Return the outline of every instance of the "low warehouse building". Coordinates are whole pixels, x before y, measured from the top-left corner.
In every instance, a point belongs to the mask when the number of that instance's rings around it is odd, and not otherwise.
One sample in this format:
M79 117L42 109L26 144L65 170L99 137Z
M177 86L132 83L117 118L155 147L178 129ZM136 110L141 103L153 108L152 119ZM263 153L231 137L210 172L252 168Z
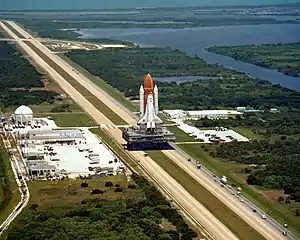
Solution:
M83 134L82 135L82 131L76 129L74 130L64 130L34 131L29 131L28 134L28 142L35 142L37 141L43 144L80 144L84 142L85 142L85 138Z
M189 111L185 111L178 109L174 110L163 110L163 112L168 118L173 119L199 119L203 118L216 119L225 119L229 117L230 116L242 115L244 113L233 110L209 110Z
M230 116L242 115L243 113L233 110L202 110L200 111L187 111L188 118L193 119L200 119L204 118L213 119L225 119L229 117Z
M173 119L182 119L186 117L187 115L188 114L184 111L179 109L175 110L163 110L163 112L168 118Z

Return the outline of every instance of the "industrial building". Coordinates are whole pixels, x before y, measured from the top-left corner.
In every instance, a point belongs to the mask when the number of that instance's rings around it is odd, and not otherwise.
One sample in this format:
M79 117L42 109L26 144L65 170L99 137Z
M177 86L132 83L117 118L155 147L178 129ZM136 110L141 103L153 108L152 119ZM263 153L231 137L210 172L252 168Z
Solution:
M141 85L139 95L140 93L140 118L137 123L137 127L127 128L123 131L122 136L127 142L127 148L131 150L150 149L156 148L160 149L164 149L169 147L167 142L175 141L175 135L164 127L163 126L163 122L158 116L158 88L154 83L149 73L144 80L144 86Z
M26 106L21 106L12 114L11 118L5 118L1 119L2 125L2 130L4 134L12 134L16 139L27 167L29 174L32 179L49 179L65 177L75 178L79 176L108 175L114 175L125 171L125 166L94 134L90 132L88 128L70 129L59 129L56 125L54 121L49 118L34 118L32 110Z
M229 117L229 116L233 116L242 115L243 113L233 110L209 110L189 111L185 111L178 109L176 110L163 110L163 112L168 118L173 119L183 119L188 120L190 119L195 120L204 118L213 119L225 119Z

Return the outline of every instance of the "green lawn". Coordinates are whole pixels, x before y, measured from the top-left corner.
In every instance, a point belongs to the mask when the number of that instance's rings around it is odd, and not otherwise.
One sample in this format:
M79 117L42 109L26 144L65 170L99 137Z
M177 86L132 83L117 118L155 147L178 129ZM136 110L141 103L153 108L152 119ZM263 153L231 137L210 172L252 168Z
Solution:
M243 136L247 137L248 139L252 140L256 139L257 140L264 140L265 138L264 136L253 133L254 132L250 129L246 127L236 127L232 129Z
M176 138L176 142L195 142L195 139L187 134L176 126L171 126L166 128L168 128L168 130L169 130L175 134Z
M130 196L135 198L143 195L140 189L128 190L127 189L128 184L133 182L127 182L125 175L118 175L116 176L104 177L99 179L93 180L67 180L58 182L42 181L34 181L27 183L30 190L31 198L28 207L29 207L33 204L38 204L40 207L45 208L59 206L57 207L65 206L67 207L71 204L75 203L79 203L83 200L90 198L100 197L109 199ZM104 186L106 181L110 181L114 184L120 184L120 188L121 187L127 190L120 193L114 193L114 187L108 188ZM90 194L93 189L100 189L105 190L104 194L100 196L98 195L92 195ZM88 182L88 188L82 188L80 184L84 182Z
M93 119L89 117L86 113L56 113L52 114L46 113L48 114L38 114L37 117L51 117L55 122L58 127L90 127L98 125L93 121Z
M296 234L300 235L300 218L295 216L294 212L286 205L281 204L276 201L272 201L256 189L248 185L245 180L246 176L242 171L247 165L238 164L234 163L228 163L216 158L212 158L204 149L207 147L201 148L201 144L191 144L187 145L178 145L181 149L194 158L217 175L219 176L226 175L228 179L229 184L235 184L242 188L242 193L244 196L279 222L283 224L283 223L287 223L290 227Z

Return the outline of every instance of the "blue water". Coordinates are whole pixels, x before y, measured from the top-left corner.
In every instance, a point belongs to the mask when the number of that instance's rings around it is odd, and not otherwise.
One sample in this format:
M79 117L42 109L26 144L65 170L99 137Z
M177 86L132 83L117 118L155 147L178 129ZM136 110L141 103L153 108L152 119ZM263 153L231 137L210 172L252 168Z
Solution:
M246 73L253 77L267 80L275 84L279 84L285 87L296 90L300 90L300 78L290 77L282 74L274 70L271 70L249 64L227 57L207 52L205 48L215 45L221 46L225 46L247 44L259 44L276 43L280 42L285 43L296 42L300 41L300 25L292 24L282 24L278 25L254 25L211 27L205 27L181 29L92 29L85 29L80 32L84 38L108 38L131 41L144 46L166 46L181 50L191 55L197 55L210 63L217 63L226 67L234 69L238 71Z

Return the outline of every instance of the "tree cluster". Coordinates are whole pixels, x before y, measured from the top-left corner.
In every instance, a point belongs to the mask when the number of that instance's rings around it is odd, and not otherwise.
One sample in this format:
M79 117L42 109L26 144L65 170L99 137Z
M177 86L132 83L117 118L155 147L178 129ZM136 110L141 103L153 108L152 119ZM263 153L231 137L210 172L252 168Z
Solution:
M29 90L32 88L43 88L44 84L42 80L42 75L36 71L34 67L30 64L28 60L23 57L14 47L6 42L0 42L0 107L16 106L24 104L27 105L34 104L38 104L46 101L50 101L58 94L56 93L44 90Z
M259 66L271 69L275 69L287 75L295 77L300 77L300 65L298 61L299 57L300 42L296 43L284 44L271 44L257 45L238 46L222 47L212 47L208 49L209 51L223 55L229 56L237 60L250 63Z
M0 158L0 186L1 190L0 190L2 194L1 193L0 204L0 211L3 211L5 208L9 203L9 202L12 198L12 194L11 187L9 181L8 175L10 170L9 160L8 159L8 155L5 149L2 145L3 144L1 141Z
M267 108L278 107L299 108L300 104L300 93L280 87L279 85L273 85L267 81L252 79L245 75L222 67L218 65L210 65L198 57L192 57L187 55L180 51L167 48L132 48L128 49L112 49L100 51L88 52L79 50L70 52L65 55L70 58L93 74L102 78L109 84L126 94L124 95L132 99L138 99L138 90L143 81L145 75L149 73L154 77L160 77L193 76L207 76L213 78L178 84L174 82L169 83L163 82L157 82L160 91L159 98L160 105L162 109L173 109L180 108L188 110L213 109L220 107L231 108L242 106L250 106L263 109ZM222 79L213 79L214 77Z

